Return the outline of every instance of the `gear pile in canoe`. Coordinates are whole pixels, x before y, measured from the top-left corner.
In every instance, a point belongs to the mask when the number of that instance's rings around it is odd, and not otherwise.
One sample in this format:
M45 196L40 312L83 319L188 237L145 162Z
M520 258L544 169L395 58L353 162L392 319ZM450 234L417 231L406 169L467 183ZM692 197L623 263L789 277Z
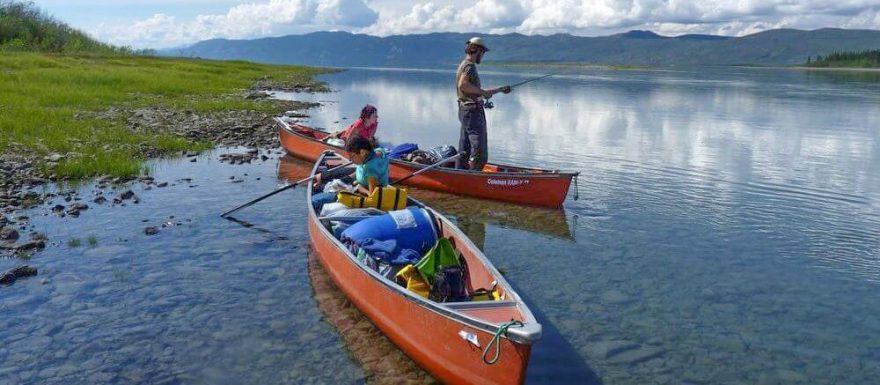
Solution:
M570 188L572 179L576 179L579 173L523 167L489 163L481 171L457 169L450 167L439 167L407 180L406 184L422 188L456 194L527 205L555 208L561 208ZM310 161L315 161L325 150L342 151L342 144L328 133L314 128L276 118L279 129L279 138L282 146L290 155ZM396 179L404 177L427 166L424 164L401 157L390 161L390 173L392 178ZM577 186L575 185L575 199L577 199ZM430 159L424 163L430 163Z
M331 151L318 154L312 177L325 172L321 185L309 184L307 196L311 198L316 194L338 191L340 200L328 203L309 201L308 225L311 241L319 260L335 283L358 308L393 342L422 367L446 384L518 384L524 381L532 344L540 338L542 329L527 306L478 248L450 221L429 207L407 196L405 190L390 185L376 190L382 194L367 203L346 199L345 177L334 179L333 175L351 175L351 169L339 168L348 161Z

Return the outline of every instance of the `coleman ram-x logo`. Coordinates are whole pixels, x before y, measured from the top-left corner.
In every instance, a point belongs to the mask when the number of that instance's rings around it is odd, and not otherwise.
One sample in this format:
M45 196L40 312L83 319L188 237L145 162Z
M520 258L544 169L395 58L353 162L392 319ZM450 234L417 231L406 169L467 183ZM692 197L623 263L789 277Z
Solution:
M501 186L518 186L528 184L531 182L527 179L504 179L490 178L486 180L488 185Z

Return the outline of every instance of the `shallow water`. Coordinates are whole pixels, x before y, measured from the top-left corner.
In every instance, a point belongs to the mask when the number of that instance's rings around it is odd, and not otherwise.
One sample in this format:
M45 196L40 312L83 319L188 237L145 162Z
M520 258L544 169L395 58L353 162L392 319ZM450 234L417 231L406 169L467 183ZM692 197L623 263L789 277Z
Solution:
M545 337L535 346L527 382L635 384L873 383L880 373L880 318L880 216L877 209L880 196L880 81L850 74L748 69L685 71L607 71L591 69L539 81L495 98L496 108L488 112L491 158L497 161L580 171L580 201L566 200L564 211L542 210L416 191L414 195L455 218L525 298L545 326ZM116 207L95 204L79 218L41 217L50 205L24 213L56 243L27 263L40 269L40 275L0 289L0 383L337 383L425 381L429 378L407 361L321 280L321 266L309 261L303 190L288 191L242 211L236 217L256 225L250 229L219 218L219 213L271 190L282 179L295 179L308 173L308 164L274 156L265 162L236 166L218 163L219 150L191 163L184 160L159 161L151 166L155 178L175 185L146 191L135 185L141 204ZM343 128L367 101L379 106L381 140L418 142L422 147L457 143L458 135L450 72L353 70L324 77L338 93L299 96L328 102L311 113L310 124ZM485 85L513 83L541 73L491 69L481 69ZM142 229L171 221L157 236L146 236ZM0 270L22 262L0 258ZM70 238L83 239L83 247L67 246ZM84 241L90 234L97 238L96 248ZM392 356L390 367L377 359ZM79 187L87 195L95 187Z

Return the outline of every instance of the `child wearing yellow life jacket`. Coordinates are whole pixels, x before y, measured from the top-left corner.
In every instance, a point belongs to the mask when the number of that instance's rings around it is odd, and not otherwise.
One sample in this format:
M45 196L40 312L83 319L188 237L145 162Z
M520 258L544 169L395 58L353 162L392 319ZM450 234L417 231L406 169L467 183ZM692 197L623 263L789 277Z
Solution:
M387 150L381 147L375 148L370 140L359 136L355 136L350 138L346 148L349 153L350 159L357 165L355 175L355 182L359 192L365 195L369 195L377 187L383 187L389 185L389 160L387 156Z
M381 147L375 148L370 140L358 136L354 136L349 139L345 149L349 152L349 157L356 165L356 170L354 174L354 184L361 195L369 196L377 187L380 188L389 185L389 159L387 155L387 150ZM318 193L313 195L312 202L318 209L326 203L335 202L337 198L337 193ZM315 184L321 184L320 178L316 178Z

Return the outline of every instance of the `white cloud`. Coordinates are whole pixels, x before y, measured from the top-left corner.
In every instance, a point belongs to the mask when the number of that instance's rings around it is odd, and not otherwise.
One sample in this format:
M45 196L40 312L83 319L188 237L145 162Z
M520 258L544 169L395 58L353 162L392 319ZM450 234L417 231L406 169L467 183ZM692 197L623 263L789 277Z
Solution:
M373 25L362 30L365 33L379 35L387 35L407 33L422 33L440 31L451 31L461 26L461 22L458 18L458 11L452 5L439 6L431 2L413 5L409 13L401 17L392 13L381 14L378 22Z
M521 25L527 15L521 3L517 0L479 0L472 8L462 11L462 21L467 25L477 28L495 28L516 27Z
M867 10L860 13L841 26L845 28L860 29L873 29L880 28L880 8Z
M320 29L359 28L371 25L377 20L378 14L361 0L271 0L267 2L242 4L231 7L226 14L200 15L191 20L181 21L165 14L157 14L145 20L136 22L130 25L113 25L101 24L93 32L98 38L117 44L158 48L180 45L213 38L250 38Z
M357 31L377 35L433 32L437 31L542 34L564 32L582 35L601 35L621 32L631 29L649 29L668 34L693 33L719 33L729 35L743 35L777 27L810 28L857 26L864 28L880 28L880 21L877 17L880 7L878 0L805 0L796 2L789 0L725 0L701 2L685 0L480 0L475 3L454 3L430 1L417 3L402 14L388 6L381 12L379 23Z
M860 17L866 12L877 12L880 6L877 0L809 0L794 2L787 0L725 0L700 2L685 0L600 0L590 1L568 0L522 0L529 15L516 30L525 33L546 33L564 31L585 34L603 34L629 29L650 29L661 25L665 31L681 30L696 33L718 33L740 35L781 26L805 28L841 27L852 19ZM880 27L876 19L861 23L871 28Z
M147 19L128 25L101 25L92 31L97 37L118 44L126 44L138 47L169 47L217 37L232 38L248 38L325 30L342 30L382 36L397 34L441 32L471 32L545 34L562 32L580 35L606 35L633 29L648 29L664 34L702 33L732 35L738 36L779 27L810 29L828 27L880 29L880 0L722 0L701 2L689 0L497 0L419 0L258 0L258 2L241 4L230 7L226 13L208 14L184 20L169 14L157 14Z

